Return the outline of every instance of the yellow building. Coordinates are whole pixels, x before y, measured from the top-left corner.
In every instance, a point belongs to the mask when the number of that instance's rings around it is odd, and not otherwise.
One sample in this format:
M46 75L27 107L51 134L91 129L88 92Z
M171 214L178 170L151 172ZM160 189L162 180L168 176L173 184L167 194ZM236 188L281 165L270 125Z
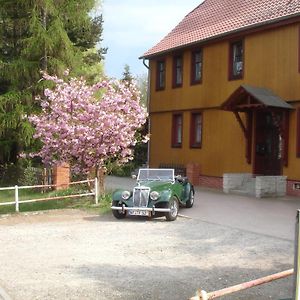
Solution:
M156 45L145 53L142 58L149 61L150 83L150 101L149 105L151 138L150 147L150 167L194 164L200 168L199 185L222 187L223 173L248 173L264 175L283 175L288 177L288 194L299 195L300 181L300 2L296 0L254 0L250 1L236 0L206 0L191 12L164 38Z

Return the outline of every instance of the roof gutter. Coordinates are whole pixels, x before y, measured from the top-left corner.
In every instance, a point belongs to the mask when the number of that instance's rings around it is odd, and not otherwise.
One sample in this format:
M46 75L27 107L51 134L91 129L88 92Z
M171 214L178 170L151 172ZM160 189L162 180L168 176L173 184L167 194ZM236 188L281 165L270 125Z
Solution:
M259 31L261 27L265 26L272 25L275 23L279 23L278 27L282 26L281 25L280 23L289 20L289 22L285 22L284 26L285 25L288 25L294 23L296 18L300 17L300 13L295 14L283 17L257 24L251 25L227 32L211 37L201 40L196 41L188 44L182 45L165 50L157 52L153 54L148 55L144 55L138 58L143 60L148 59L150 59L167 53L181 49L187 48L192 46L202 44L220 39L226 38L233 35L242 33L243 32L248 30L252 30Z
M147 108L148 114L150 111L150 69L149 65L146 64L146 58L143 58L143 65L147 68L148 72L147 89ZM150 161L150 141L149 139L147 146L147 166L149 169ZM151 128L151 120L149 116L148 118L148 136L150 136Z
M143 64L149 71L149 65L147 65L145 61L146 61L146 58L143 58Z

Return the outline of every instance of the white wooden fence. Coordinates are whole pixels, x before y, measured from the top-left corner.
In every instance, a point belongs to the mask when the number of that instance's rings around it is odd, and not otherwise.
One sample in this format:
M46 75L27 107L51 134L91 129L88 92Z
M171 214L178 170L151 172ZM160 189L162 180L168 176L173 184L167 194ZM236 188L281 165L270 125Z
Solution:
M1 191L10 190L14 190L14 199L16 200L9 202L0 202L0 206L9 205L15 205L15 211L19 213L19 204L26 203L30 203L44 201L63 199L82 197L89 196L94 196L95 200L95 204L98 204L98 182L97 178L94 178L96 179L73 182L69 183L69 185L73 185L87 183L94 182L94 191L80 194L78 194L63 196L47 197L34 199L22 200L19 199L19 190L26 189L42 188L40 189L47 188L56 187L59 185L46 185L24 186L20 186L16 185L13 187L0 187L0 193Z

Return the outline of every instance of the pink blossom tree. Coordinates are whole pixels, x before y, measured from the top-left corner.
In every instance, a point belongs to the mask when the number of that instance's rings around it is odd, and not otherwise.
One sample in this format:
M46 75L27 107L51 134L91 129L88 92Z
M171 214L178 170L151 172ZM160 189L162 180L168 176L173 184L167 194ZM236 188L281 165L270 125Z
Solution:
M68 162L75 174L83 173L88 175L91 170L95 171L100 183L100 190L103 190L103 171L107 162L113 160L121 164L131 160L133 156L133 147L137 142L135 132L146 122L147 114L146 110L139 102L140 98L138 90L134 84L128 86L118 81L102 81L92 86L87 85L86 80L73 78L65 80L44 73L44 79L49 80L55 83L55 89L46 89L44 93L45 97L41 98L42 112L38 115L31 116L30 120L36 128L35 138L40 139L43 145L38 154L46 165L53 165Z

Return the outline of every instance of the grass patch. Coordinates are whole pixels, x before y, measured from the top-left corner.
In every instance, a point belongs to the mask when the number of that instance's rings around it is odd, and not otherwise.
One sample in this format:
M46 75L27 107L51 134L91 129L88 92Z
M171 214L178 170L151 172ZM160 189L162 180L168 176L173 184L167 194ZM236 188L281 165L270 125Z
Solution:
M45 210L61 209L70 208L75 208L84 209L95 212L98 212L102 214L110 212L111 198L111 194L105 194L99 197L99 205L95 205L94 196L90 196L62 199L35 202L33 203L20 203L19 208L20 212L38 211ZM55 191L50 191L43 193L34 189L29 189L19 190L19 200L25 200L45 198L64 196L80 194L89 192L88 190L81 187L73 187L67 189ZM0 191L0 203L7 202L14 202L15 196L15 190L9 190L7 191ZM15 204L10 205L0 206L0 214L15 213Z
M100 214L106 214L111 212L111 200L112 196L110 192L109 194L104 194L100 196L99 201Z

